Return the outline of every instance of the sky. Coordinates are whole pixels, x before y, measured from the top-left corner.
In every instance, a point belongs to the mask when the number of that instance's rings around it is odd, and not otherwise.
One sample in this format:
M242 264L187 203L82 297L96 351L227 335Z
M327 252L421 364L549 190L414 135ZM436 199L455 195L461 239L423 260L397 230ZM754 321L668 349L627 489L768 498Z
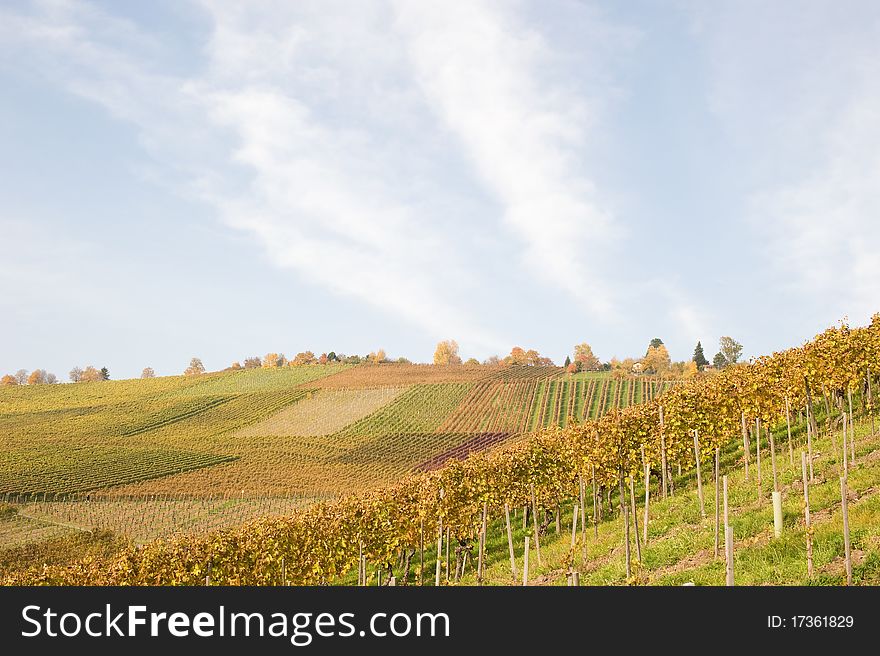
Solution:
M585 340L602 360L643 355L651 338L661 337L675 360L690 359L698 339L710 360L722 335L734 336L750 357L797 345L841 320L863 325L880 305L880 3L848 1L465 1L129 2L3 1L0 16L0 373L42 367L64 378L74 365L108 366L113 378L135 377L147 365L160 374L180 374L194 355L214 370L253 354L308 351L364 354L383 347L389 356L429 362L437 340L455 338L464 358L506 354L513 345L536 349L559 363Z

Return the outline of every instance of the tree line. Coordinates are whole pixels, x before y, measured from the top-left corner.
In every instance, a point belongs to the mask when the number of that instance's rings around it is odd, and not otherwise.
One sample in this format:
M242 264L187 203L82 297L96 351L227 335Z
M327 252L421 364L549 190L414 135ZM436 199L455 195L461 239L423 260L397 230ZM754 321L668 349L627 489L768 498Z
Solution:
M21 369L13 374L7 374L0 378L0 385L4 386L25 385L36 385L55 384L60 382L55 374L42 369L37 369L31 372ZM91 365L84 368L74 367L69 373L69 380L73 383L106 381L110 379L109 369L105 366L99 369Z
M711 363L706 359L701 342L697 341L692 360L682 362L673 362L661 338L652 339L643 358L612 359L604 363L594 354L590 345L586 342L576 345L573 350L573 358L567 355L563 366L568 373L595 371L611 371L620 376L643 373L689 378L702 371L722 368L737 363L744 347L728 335L719 340L719 350ZM332 351L317 356L311 351L303 351L288 359L284 353L269 352L263 356L252 356L234 362L223 372L253 369L290 367L337 363L354 365L395 363L412 364L407 358L390 359L382 348L363 356L342 354ZM542 355L536 350L514 346L505 358L494 355L481 362L474 357L463 361L459 353L459 344L451 339L438 342L433 357L433 364L443 366L458 365L555 366L553 360ZM40 368L31 372L21 369L12 374L7 374L0 378L0 386L54 384L60 382L54 374ZM69 373L69 380L74 383L105 381L111 379L108 368L89 365L84 368L76 366ZM200 358L194 356L183 372L187 376L205 374L206 369ZM153 367L144 367L140 377L144 379L156 377Z

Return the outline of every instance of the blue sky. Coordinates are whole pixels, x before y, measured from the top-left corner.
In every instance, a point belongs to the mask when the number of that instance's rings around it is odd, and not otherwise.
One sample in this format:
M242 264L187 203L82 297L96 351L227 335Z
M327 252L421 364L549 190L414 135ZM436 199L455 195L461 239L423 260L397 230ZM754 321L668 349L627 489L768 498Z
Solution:
M652 336L664 339L674 359L688 359L698 338L711 358L722 334L739 339L748 357L795 345L843 318L861 324L880 308L880 6L872 2L415 2L5 2L0 9L0 248L0 370L46 368L64 378L72 365L107 365L115 378L135 376L148 364L161 374L179 373L195 354L212 370L252 354L306 350L363 353L383 347L390 355L428 361L438 339L455 338L464 357L504 354L514 345L534 348L560 362L576 343L588 341L601 359L642 354Z

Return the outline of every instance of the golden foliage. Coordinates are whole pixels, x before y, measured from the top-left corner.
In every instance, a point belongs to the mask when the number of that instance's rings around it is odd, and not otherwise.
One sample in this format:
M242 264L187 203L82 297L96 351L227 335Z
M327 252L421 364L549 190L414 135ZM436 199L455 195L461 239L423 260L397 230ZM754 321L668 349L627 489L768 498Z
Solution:
M717 446L739 438L741 412L770 424L784 416L787 399L794 408L805 403L805 379L814 388L841 392L861 385L868 367L880 370L880 315L876 315L868 327L853 329L845 325L827 330L803 347L761 358L756 363L730 366L715 376L696 377L646 404L611 411L599 420L544 431L531 439L488 454L478 454L435 471L406 478L392 487L312 507L290 518L260 520L239 529L223 531L206 538L185 538L171 542L156 542L139 549L130 549L111 559L88 559L72 565L42 568L4 577L2 583L15 584L193 585L202 582L210 565L212 581L228 585L279 583L281 558L286 559L288 578L294 584L323 584L355 568L361 547L371 562L393 562L399 547L418 544L420 521L432 528L441 519L456 539L474 539L484 501L496 517L505 504L526 504L533 485L539 506L553 507L563 499L576 496L578 476L595 471L598 485L615 485L621 475L632 476L641 472L641 448L654 468L660 460L660 436L663 431L669 463L687 469L693 466L691 430L700 430L700 447L708 458Z

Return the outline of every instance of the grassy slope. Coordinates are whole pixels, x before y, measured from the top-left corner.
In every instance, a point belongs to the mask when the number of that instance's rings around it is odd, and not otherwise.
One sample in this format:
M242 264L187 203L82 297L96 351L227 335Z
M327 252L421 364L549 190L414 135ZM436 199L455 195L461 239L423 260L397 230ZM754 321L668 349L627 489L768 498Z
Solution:
M795 437L796 466L790 466L786 442L780 435L777 446L778 481L783 491L784 537L774 540L771 500L772 478L769 449L762 456L763 492L759 500L753 454L750 482L744 480L740 448L722 455L721 473L729 475L730 516L735 538L735 580L738 585L779 584L789 585L804 584L838 585L844 580L840 482L841 462L827 437L815 441L814 483L809 487L814 536L814 578L807 577L805 536L799 454L802 438ZM699 585L724 585L724 549L722 540L719 559L714 558L714 489L708 461L703 466L707 519L701 519L693 472L678 479L676 493L668 499L650 501L649 544L643 547L643 563L635 565L634 584L679 585L690 580ZM868 426L859 425L856 440L856 466L848 472L850 530L856 583L880 585L880 435L869 436ZM616 514L610 519L606 510L605 520L598 525L598 540L590 520L587 529L587 562L581 560L580 545L575 549L574 564L581 574L581 585L618 585L626 583L622 520ZM570 545L572 506L564 509L561 534L557 537L552 522L541 542L543 566L538 566L534 546L530 558L530 583L548 585L565 585L568 565L573 560ZM506 531L503 521L495 520L488 529L486 584L509 585L511 578ZM522 572L523 533L521 516L513 521L518 577ZM642 530L644 491L637 488L638 518ZM462 583L475 584L474 574L471 568ZM588 518L592 512L592 503L588 493ZM612 496L616 510L617 493Z
M221 436L273 414L306 394L296 386L340 370L340 366L315 366L271 371L257 370L190 377L175 377L67 385L11 387L0 388L0 494L27 492L74 492L133 482L200 468L241 455Z
M565 422L568 399L578 381L583 395L589 380L608 381L606 373L567 375L557 368L528 367L488 369L390 365L355 367L328 365L109 382L0 389L0 493L80 493L108 488L123 504L104 517L91 518L95 503L84 509L40 508L39 518L81 528L106 527L136 536L166 534L169 515L186 523L194 513L174 512L142 502L154 495L210 498L216 494L243 499L282 497L321 498L389 483L412 468L472 443L481 430L518 432L529 421L534 428L540 414L543 426ZM27 541L27 533L38 539L44 527L23 520L22 525L0 533L0 545ZM368 383L415 380L423 381L398 388L337 388L342 380ZM488 404L467 392L482 384L496 391ZM457 414L468 419L466 426L446 429L442 425ZM467 382L483 376L487 383Z

